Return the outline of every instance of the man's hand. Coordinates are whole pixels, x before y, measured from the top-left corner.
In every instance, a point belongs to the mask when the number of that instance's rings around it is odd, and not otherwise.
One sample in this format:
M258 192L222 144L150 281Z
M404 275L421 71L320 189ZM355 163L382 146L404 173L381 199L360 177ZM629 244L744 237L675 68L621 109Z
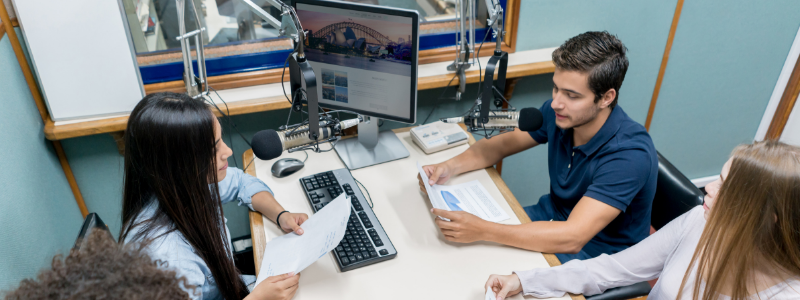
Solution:
M423 166L422 168L429 180L428 185L441 184L445 183L455 174L451 167L445 162L437 164ZM427 191L420 175L417 175L420 189L422 192L427 194Z
M429 179L429 185L440 184L444 184L449 180L451 176L455 175L452 167L446 161L441 163L432 165L427 165L422 167L423 171L425 172Z
M278 221L280 222L279 226L286 232L294 232L298 235L302 235L305 231L300 227L308 218L307 214L303 213L292 213L288 212L281 215Z
M269 277L254 287L253 291L244 300L288 300L293 298L299 285L300 274L289 273L270 277Z
M490 289L494 292L497 297L496 300L502 300L506 297L515 295L522 292L521 282L516 274L506 275L494 275L494 274L490 276L485 285L486 290Z
M486 235L488 227L492 223L484 220L470 213L462 211L457 211L453 212L434 208L430 211L435 215L451 220L448 222L437 217L435 222L447 240L460 243L469 243L481 240L485 240L484 236Z

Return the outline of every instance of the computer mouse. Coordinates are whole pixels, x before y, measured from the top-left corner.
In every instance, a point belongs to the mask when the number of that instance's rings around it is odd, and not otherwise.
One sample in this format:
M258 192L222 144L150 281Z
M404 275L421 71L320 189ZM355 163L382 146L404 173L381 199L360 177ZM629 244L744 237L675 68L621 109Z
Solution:
M304 163L298 159L292 158L284 158L276 161L273 165L271 169L272 175L278 178L286 177L298 171L304 167Z

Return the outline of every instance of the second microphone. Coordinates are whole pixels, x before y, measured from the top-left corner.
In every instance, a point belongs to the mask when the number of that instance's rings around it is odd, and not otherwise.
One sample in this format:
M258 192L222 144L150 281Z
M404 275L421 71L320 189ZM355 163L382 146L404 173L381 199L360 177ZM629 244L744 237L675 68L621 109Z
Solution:
M477 112L464 117L446 118L439 119L443 122L448 123L464 123L470 131L482 129L509 129L518 128L523 131L534 131L540 129L543 123L543 117L540 111L535 108L524 108L517 112L490 112L488 123L481 123Z
M253 137L251 143L254 155L260 159L265 160L270 160L279 157L285 149L286 150L311 144L317 142L322 142L334 136L340 135L342 130L358 125L360 119L356 118L355 119L345 120L340 122L320 123L320 129L318 141L311 140L308 136L308 125L304 125L297 128L278 131L271 129L263 130L256 133Z

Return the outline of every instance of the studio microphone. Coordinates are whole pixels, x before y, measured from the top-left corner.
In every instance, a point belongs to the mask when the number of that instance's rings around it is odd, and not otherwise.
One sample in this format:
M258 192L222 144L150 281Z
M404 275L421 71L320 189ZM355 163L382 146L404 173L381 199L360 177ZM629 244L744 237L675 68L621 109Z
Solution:
M339 122L320 122L320 131L316 141L309 138L308 131L308 125L304 125L296 128L277 131L270 129L259 131L253 137L251 143L253 152L258 159L269 160L279 157L283 151L311 144L317 142L322 142L330 138L340 134L342 130L356 126L361 120L357 118L354 119L346 120Z
M524 108L519 111L507 112L490 112L488 123L482 124L479 120L479 113L474 113L464 117L446 118L439 119L443 122L448 123L464 123L470 130L475 129L509 129L518 128L523 131L534 131L539 129L543 123L543 117L540 111L535 108Z

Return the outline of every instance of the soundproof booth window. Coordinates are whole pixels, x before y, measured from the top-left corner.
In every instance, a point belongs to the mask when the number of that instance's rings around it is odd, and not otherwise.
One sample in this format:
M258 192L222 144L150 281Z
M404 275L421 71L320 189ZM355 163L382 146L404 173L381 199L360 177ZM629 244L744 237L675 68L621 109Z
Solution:
M297 13L305 30L310 31L307 47L305 53L317 77L319 102L323 106L333 106L399 117L405 119L410 119L409 100L412 96L410 86L416 70L413 63L416 59L414 50L412 18L382 14L297 3Z

